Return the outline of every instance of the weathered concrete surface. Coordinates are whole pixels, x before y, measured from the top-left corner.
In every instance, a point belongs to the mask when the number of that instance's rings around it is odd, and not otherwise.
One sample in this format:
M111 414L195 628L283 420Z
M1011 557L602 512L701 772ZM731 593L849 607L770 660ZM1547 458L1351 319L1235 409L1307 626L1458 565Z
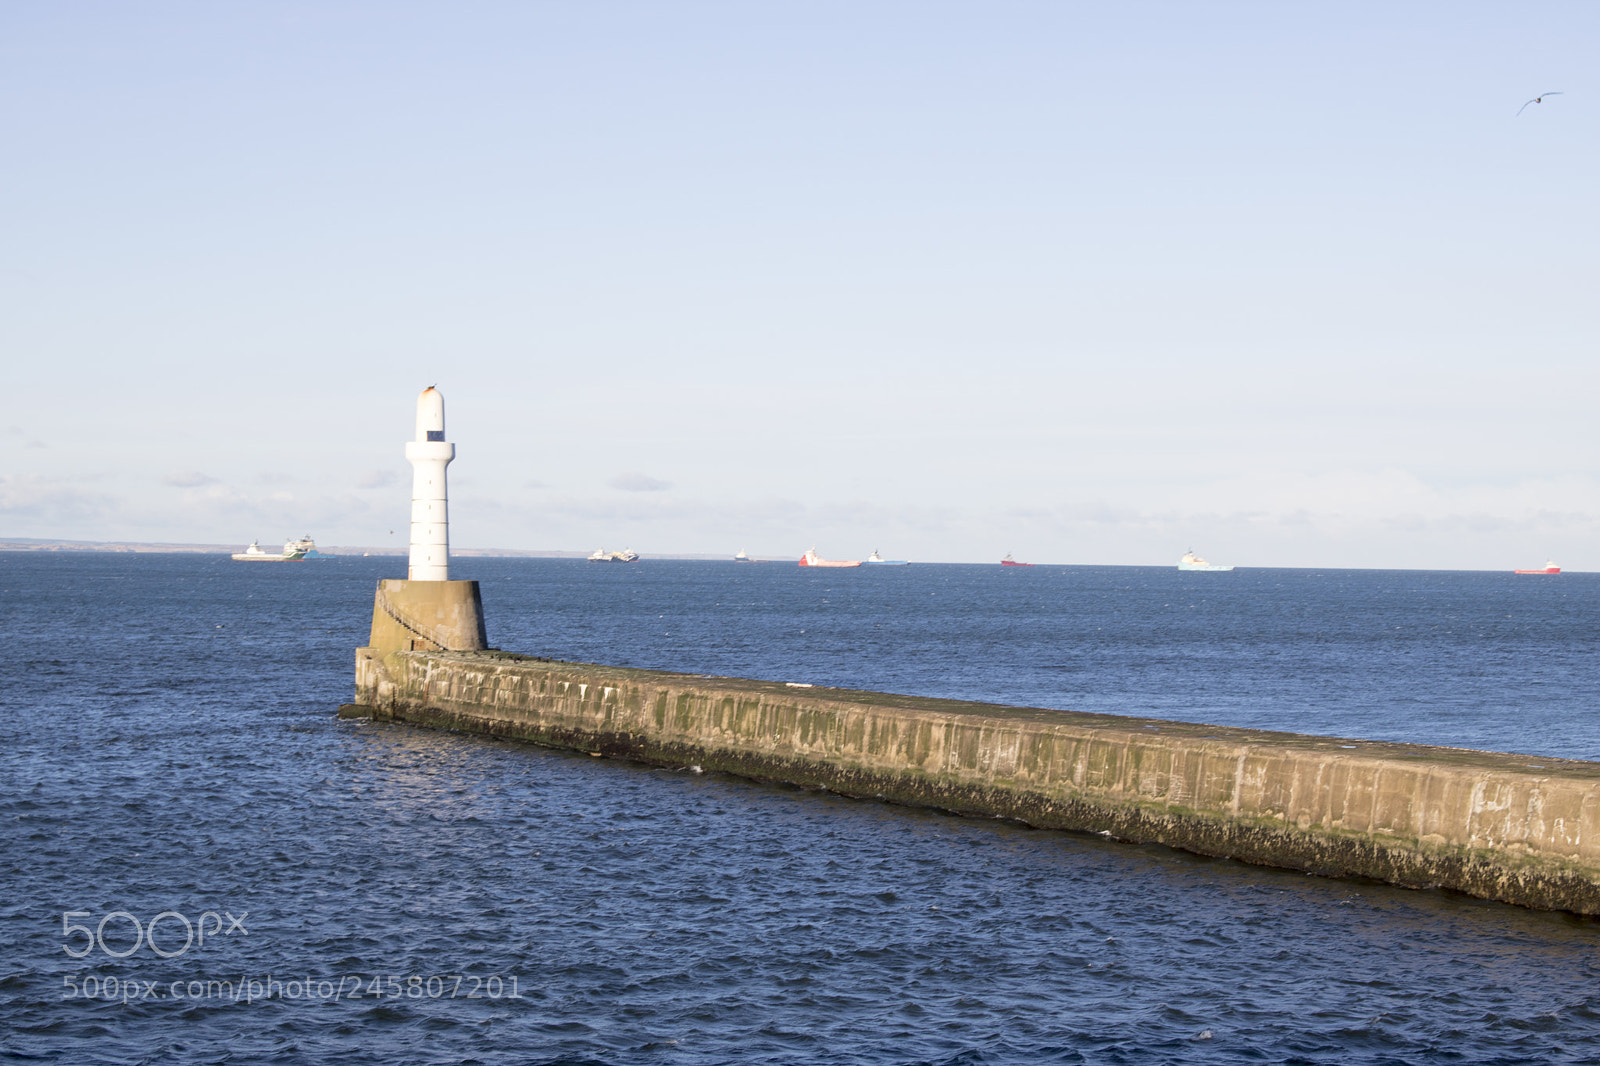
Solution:
M379 582L376 590L369 644L385 652L405 650L434 651L476 651L488 648L478 581L472 580L432 581L401 579L384 579Z
M669 765L687 765L910 804L1014 818L1036 826L1104 832L1129 841L1156 842L1198 853L1335 876L1360 875L1410 887L1441 887L1533 907L1600 915L1600 763L1299 735L546 661L500 653L389 652L364 647L357 652L357 702L340 713L400 720Z

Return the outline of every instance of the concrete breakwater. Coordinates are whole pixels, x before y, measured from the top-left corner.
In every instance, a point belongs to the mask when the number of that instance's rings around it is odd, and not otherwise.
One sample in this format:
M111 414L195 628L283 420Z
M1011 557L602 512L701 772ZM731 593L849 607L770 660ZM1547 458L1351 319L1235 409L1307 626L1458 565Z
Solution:
M1532 907L1600 915L1600 763L1323 737L550 661L492 651L389 650L371 646L357 651L356 700L340 713L409 722L672 766L688 766L957 812L1013 818L1034 826L1105 833L1127 841L1160 843L1192 852L1333 876L1363 876L1410 887L1440 887Z

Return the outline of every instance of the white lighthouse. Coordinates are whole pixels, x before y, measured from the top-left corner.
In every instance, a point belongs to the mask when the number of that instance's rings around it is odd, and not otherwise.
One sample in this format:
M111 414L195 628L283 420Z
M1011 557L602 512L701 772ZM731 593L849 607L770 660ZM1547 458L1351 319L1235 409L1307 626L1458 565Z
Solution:
M373 683L386 675L385 657L397 653L440 651L465 652L488 649L479 584L476 580L450 580L446 471L455 454L454 446L445 440L443 397L431 386L418 396L415 439L406 443L405 455L414 468L408 578L380 580L376 589L369 643L357 651L357 675Z
M448 561L447 466L455 456L454 445L445 441L444 404L442 395L431 385L418 396L415 439L406 443L405 454L414 469L410 531L409 580L448 581Z

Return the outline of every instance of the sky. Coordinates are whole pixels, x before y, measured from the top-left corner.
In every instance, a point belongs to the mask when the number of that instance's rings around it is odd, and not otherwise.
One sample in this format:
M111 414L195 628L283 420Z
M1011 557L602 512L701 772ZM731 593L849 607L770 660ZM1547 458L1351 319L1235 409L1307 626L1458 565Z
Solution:
M415 394L436 383L447 399L453 544L465 548L751 554L969 562L1172 565L1186 549L1238 566L1506 569L1544 564L1600 571L1600 470L1594 414L1600 355L1600 5L1589 3L432 3L11 3L0 5L0 351L9 410L0 413L0 537L264 544L309 532L323 544L405 546Z

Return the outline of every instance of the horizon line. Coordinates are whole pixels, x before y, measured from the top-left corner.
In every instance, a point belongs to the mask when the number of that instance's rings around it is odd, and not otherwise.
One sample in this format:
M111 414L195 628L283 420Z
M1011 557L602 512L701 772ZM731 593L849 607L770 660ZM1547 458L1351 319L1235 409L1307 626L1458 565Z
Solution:
M0 551L31 552L91 552L111 554L231 554L238 550L234 545L202 542L100 541L54 538L11 538L0 538ZM587 560L592 553L582 550L544 549L451 548L450 556L462 558L527 558ZM1432 568L1418 567L1234 565L1237 570L1350 570L1481 573L1513 573L1504 568ZM316 550L327 556L406 558L409 552L391 547L329 545ZM730 553L653 553L639 552L640 560L674 561L736 561ZM1173 564L1139 563L1040 562L1027 565L1049 567L1106 567L1152 569L1177 569ZM913 560L913 565L993 566L999 563L941 560ZM769 554L749 556L749 563L790 563L800 556ZM1562 574L1587 572L1561 569Z

